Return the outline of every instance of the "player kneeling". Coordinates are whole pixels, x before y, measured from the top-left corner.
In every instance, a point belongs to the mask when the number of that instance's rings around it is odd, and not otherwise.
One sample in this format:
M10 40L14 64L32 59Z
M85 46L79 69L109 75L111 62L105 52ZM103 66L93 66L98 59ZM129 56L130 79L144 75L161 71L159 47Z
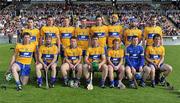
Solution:
M42 80L41 71L41 70L45 70L47 73L50 68L51 70L51 77L50 86L53 87L54 87L54 86L56 79L56 69L57 63L56 63L58 52L57 46L52 44L51 42L52 40L52 36L50 35L46 35L45 38L45 44L41 46L40 45L39 52L39 59L38 57L40 64L39 62L36 66L36 70L37 80L38 87L41 87L43 82Z
M26 85L28 83L30 71L30 67L32 59L32 55L34 51L35 53L36 47L33 43L30 43L31 35L29 33L25 32L24 34L23 32L23 41L21 45L20 43L16 45L15 52L12 58L10 65L10 67L9 67L12 72L14 78L16 82L17 87L17 91L22 90L22 85ZM19 75L18 73L19 71Z
M92 39L91 42L92 40L91 44L92 42L92 47L89 47L86 53L85 62L86 64L83 65L83 72L86 80L87 86L91 83L89 82L92 82L92 78L90 77L90 73L100 71L102 72L102 79L100 85L100 87L105 88L105 82L108 72L108 68L106 64L104 63L106 63L106 59L105 55L104 48L100 47L98 43L99 38L98 37L97 35L93 35L91 39Z
M80 85L80 80L82 73L82 66L81 62L82 58L82 49L78 47L77 46L77 38L73 36L73 37L70 38L70 47L68 47L66 48L64 54L65 52L65 55L64 62L61 67L61 71L65 87L66 86L68 85L68 81L70 83L70 85L69 83L70 87L79 87ZM68 74L71 71L73 73L73 77L74 81L69 81ZM75 72L77 72L76 76L75 73Z
M146 67L147 73L145 79L144 77L144 81L146 80L148 76L150 76L152 83L152 87L155 87L155 84L158 83L159 79L159 76L156 81L155 80L155 74L158 73L158 75L160 74L158 72L163 72L161 77L160 79L160 83L163 85L165 85L165 80L166 82L165 78L172 72L172 67L169 65L164 63L165 50L164 46L161 45L162 38L161 37L159 34L155 34L153 38L153 40L154 44L152 46L148 46L146 49L146 53L145 51L146 57L145 56L147 63L148 63Z
M118 83L117 87L121 89L125 89L125 86L122 82L122 80L124 76L124 73L125 69L123 64L122 66L123 62L124 54L124 50L120 48L120 43L119 39L114 39L113 41L113 45L112 50L111 48L108 52L108 65L109 63L108 68L109 74L110 84L110 88L113 88L114 86L114 75L113 73L114 71L117 72L118 76L117 74L118 78Z
M140 79L143 80L140 77L143 71L144 61L144 50L142 46L138 45L139 41L138 42L138 38L137 36L133 36L132 39L132 41L130 45L128 47L127 45L125 56L126 73L129 80L130 86L132 88L137 88L138 85L137 84L136 79ZM142 81L141 80L141 85L144 85ZM139 72L138 74L136 73Z

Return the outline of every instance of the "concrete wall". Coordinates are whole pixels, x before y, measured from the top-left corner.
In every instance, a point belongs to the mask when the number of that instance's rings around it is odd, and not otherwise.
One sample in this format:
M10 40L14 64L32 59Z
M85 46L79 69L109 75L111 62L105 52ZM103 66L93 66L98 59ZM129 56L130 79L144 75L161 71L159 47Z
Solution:
M163 37L164 45L180 45L180 36L165 36Z
M164 35L163 40L164 45L180 45L180 36L165 36ZM0 36L0 44L4 43L8 43L8 37L6 36ZM16 36L14 36L13 41L14 44L16 41Z

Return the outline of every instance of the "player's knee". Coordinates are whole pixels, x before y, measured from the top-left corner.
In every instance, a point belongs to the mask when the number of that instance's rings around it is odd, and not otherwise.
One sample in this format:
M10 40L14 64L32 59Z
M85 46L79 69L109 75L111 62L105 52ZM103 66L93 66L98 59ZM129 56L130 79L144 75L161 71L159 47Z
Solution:
M88 70L88 66L89 65L85 64L81 67L83 67L83 71L87 71Z
M109 66L108 71L111 75L112 74L114 70L111 66L110 68Z
M136 69L131 69L131 71L134 75L136 73Z
M17 72L18 71L17 68L19 68L15 65L13 65L11 69L12 72Z
M102 66L104 72L108 72L108 66L105 64L103 65Z
M172 72L173 68L171 67L173 66L167 65L167 68L166 68L168 72Z
M84 76L88 75L89 71L88 66L89 65L85 64L84 63L82 71Z
M120 69L121 71L125 71L125 67L123 66L121 66Z
M36 70L40 70L41 68L40 64L37 64L36 66Z
M68 67L68 65L69 64L66 63L62 64L61 69L62 73L64 70L65 72Z
M82 64L79 64L77 68L78 73L79 72L82 72Z
M11 70L13 72L17 72L16 68L12 67Z
M52 72L53 71L56 71L56 67L51 67Z
M151 68L147 66L144 67L144 72L149 74L151 72Z
M82 64L80 64L76 67L79 69L82 69L83 68Z
M125 71L125 70L124 66L122 66L118 69L118 73L124 73Z
M155 67L152 65L148 66L152 69L150 70L155 70Z
M154 73L156 72L155 68L151 68L151 73L155 74Z
M57 65L55 64L54 63L51 67L52 70L56 70Z
M102 67L108 69L108 66L105 64L103 64Z
M125 71L127 74L131 74L131 70L128 66L127 68L126 66Z

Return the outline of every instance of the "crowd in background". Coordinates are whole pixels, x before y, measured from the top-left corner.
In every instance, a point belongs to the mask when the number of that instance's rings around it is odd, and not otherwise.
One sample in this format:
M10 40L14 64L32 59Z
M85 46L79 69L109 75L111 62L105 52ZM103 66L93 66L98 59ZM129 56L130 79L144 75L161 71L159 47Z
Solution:
M149 20L152 15L155 15L158 19L158 25L162 27L164 35L171 36L178 35L180 31L179 32L180 22L180 16L179 9L178 7L173 5L174 4L164 4L160 5L161 9L165 10L166 14L163 14L157 10L152 6L148 4L132 4L134 3L126 4L117 4L116 6L112 6L112 4L92 4L94 3L86 4L79 4L67 5L63 3L58 4L57 2L56 4L50 3L38 3L36 4L31 4L30 6L26 6L20 10L20 15L16 16L17 13L16 10L17 9L16 5L11 5L7 7L0 11L0 35L10 35L17 34L22 28L26 28L26 22L28 17L33 17L35 20L36 27L39 28L46 24L46 20L45 19L47 15L51 15L54 17L56 26L61 26L63 16L69 16L71 19L71 25L75 26L79 26L80 24L80 20L82 17L86 17L90 22L88 22L93 24L93 22L97 15L103 15L107 23L109 23L112 21L108 19L113 12L118 13L120 19L119 22L121 24L126 28L128 28L129 22L130 19L135 18L138 20L138 25L137 23L138 28L142 29L143 30L145 26L148 26L150 21ZM170 12L173 11L175 12Z

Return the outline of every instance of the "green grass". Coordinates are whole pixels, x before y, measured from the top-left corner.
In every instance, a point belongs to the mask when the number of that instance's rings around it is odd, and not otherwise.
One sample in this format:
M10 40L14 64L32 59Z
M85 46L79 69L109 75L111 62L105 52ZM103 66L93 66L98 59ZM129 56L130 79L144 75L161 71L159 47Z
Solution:
M155 88L148 87L144 88L141 88L141 86L138 90L130 89L120 90L116 88L110 89L108 86L106 89L102 89L96 85L93 91L88 91L83 88L83 87L76 89L65 87L64 88L61 84L59 80L57 84L56 83L55 88L53 88L48 90L41 88L36 88L36 83L35 79L32 79L32 77L35 77L34 68L33 68L31 72L31 83L24 87L22 92L17 92L15 89L15 85L14 80L10 82L6 91L1 89L0 90L0 103L37 103L41 102L46 103L52 102L51 103L61 102L68 103L100 103L118 103L122 102L127 103L157 103L155 102L162 103L180 103L180 92L176 91L180 89L180 75L179 77L180 71L179 72L180 63L179 54L180 50L180 46L166 46L166 54L165 61L173 66L174 72L169 76L168 81L169 81L174 85L176 90L173 91L165 90L164 87L158 86ZM0 47L0 82L2 82L3 74L6 70L8 66L9 61L12 54L12 51L9 50L9 48L15 46L13 45L5 44L1 44ZM45 84L43 87L45 88Z

